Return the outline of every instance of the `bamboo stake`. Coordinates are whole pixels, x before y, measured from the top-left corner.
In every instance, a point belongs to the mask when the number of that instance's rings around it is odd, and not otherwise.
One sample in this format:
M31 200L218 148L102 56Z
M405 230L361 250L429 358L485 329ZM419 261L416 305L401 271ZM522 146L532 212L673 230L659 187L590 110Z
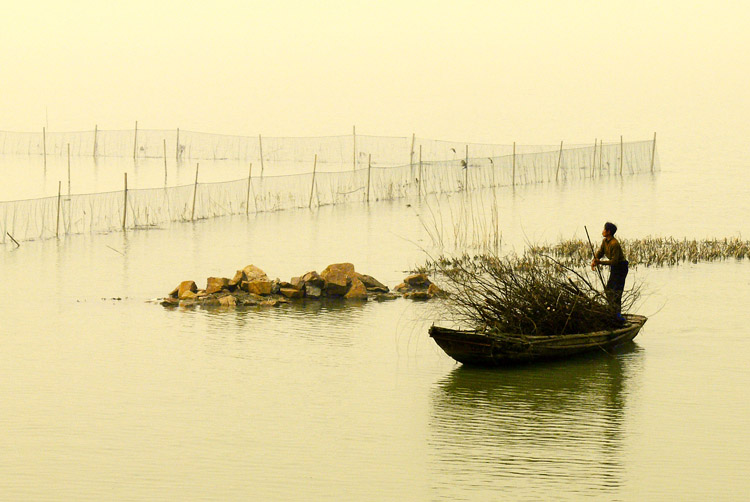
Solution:
M6 232L6 234L13 242L17 247L20 247L20 245L16 239L8 232Z
M245 202L245 214L250 214L250 187L252 187L253 179L253 164L254 163L250 162L250 172L247 176L247 199Z
M68 185L68 197L70 200L71 192L71 175L70 154L70 145L68 142L67 147L67 163Z
M97 143L98 139L97 136L98 130L98 126L99 125L95 124L94 137L94 141L93 152L92 156L95 157L97 156Z
M595 138L593 153L592 159L591 176L592 177L593 177L595 168L596 159L596 155L598 140Z
M127 194L128 190L127 185L127 172L125 172L124 175L124 204L123 215L122 230L124 231L126 228L127 206Z
M415 137L415 133L413 133L412 138L410 152L410 174L413 178L414 170L414 161L413 156L414 158Z
M367 191L366 200L369 204L370 198L370 192L371 172L371 154L368 154L368 170L367 187Z
M58 193L57 212L56 233L56 238L60 237L59 236L59 223L60 219L61 201L61 181L59 181L58 188Z
M138 121L135 121L134 138L134 142L133 159L136 159L137 149L137 139L138 125Z
M561 141L560 149L558 159L556 171L556 182L558 181L558 177L561 164L561 161L563 149L563 141Z
M178 127L176 131L176 161L179 161L180 159L180 153L179 134L180 131Z
M599 171L601 174L602 170L602 158L603 144L603 140L600 139L599 144Z
M356 156L357 158L356 151L356 126L353 126L353 170L356 170Z
M313 173L311 187L309 202L309 206L307 207L311 208L312 202L313 193L315 185L316 166L317 164L317 154L315 154L314 163Z
M623 149L623 137L621 134L620 149L620 175L622 175L623 163L624 150Z
M468 145L465 145L465 191L468 191L468 182L469 162L469 156L468 152L469 148Z
M654 136L652 148L652 152L650 170L653 174L654 170L655 153L656 139L656 133L655 131Z
M261 179L263 178L264 168L263 150L262 147L262 138L260 134L259 135L259 149L261 165Z
M191 217L191 221L195 220L194 219L194 216L196 200L198 181L199 163L196 163L196 171L194 187L194 192L192 206Z
M46 159L47 155L46 146L46 129L47 128L43 127L43 149L44 167L45 173L46 171L47 163Z
M422 146L420 143L419 148L419 161L418 186L418 197L421 202L422 184L423 165L422 158Z
M515 187L515 176L516 156L516 144L517 143L513 142L513 147L512 168L512 186Z

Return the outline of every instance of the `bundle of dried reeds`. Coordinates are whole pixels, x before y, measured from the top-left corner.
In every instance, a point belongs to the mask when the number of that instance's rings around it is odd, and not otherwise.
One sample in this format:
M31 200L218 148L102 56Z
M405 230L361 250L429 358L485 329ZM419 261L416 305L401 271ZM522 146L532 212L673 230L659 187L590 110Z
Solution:
M454 321L497 333L553 336L565 334L592 332L619 326L615 310L608 302L597 277L587 271L578 271L552 258L536 254L527 254L520 258L515 256L501 257L490 253L471 257L467 255L457 258L441 258L429 264L442 288L449 293L446 301ZM639 297L639 288L632 288L623 293L623 311L628 310Z

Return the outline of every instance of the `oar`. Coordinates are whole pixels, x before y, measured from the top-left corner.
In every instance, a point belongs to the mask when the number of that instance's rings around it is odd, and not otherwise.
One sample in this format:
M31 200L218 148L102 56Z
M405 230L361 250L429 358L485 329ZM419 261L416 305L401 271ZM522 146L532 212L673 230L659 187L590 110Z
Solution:
M586 230L587 238L589 243L593 258L596 259L596 254L592 243L586 226L584 226L585 232ZM597 265L596 269L601 282L604 289L606 289L606 286L603 280L603 278L600 270Z

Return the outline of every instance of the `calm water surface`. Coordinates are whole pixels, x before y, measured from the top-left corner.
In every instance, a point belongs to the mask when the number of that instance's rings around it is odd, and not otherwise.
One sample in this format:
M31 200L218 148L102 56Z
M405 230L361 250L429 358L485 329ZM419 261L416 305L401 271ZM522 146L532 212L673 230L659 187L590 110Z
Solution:
M145 231L68 237L63 241L29 242L0 251L0 274L3 284L0 336L0 500L320 500L741 500L750 489L750 408L748 404L750 337L750 263L730 261L665 269L637 268L628 279L643 282L647 293L638 311L651 317L634 344L613 355L596 354L569 362L490 371L465 368L453 362L426 336L427 327L442 317L439 303L390 302L309 304L272 309L168 310L147 300L167 294L181 280L230 275L250 262L283 279L344 260L393 287L434 248L423 227L435 207L450 211L452 201L400 201L218 219ZM724 162L724 175L698 176L700 167L662 160L663 172L652 175L497 190L495 194L505 250L522 248L525 242L584 236L582 225L598 235L602 221L615 219L624 238L651 235L696 237L748 235L747 164Z

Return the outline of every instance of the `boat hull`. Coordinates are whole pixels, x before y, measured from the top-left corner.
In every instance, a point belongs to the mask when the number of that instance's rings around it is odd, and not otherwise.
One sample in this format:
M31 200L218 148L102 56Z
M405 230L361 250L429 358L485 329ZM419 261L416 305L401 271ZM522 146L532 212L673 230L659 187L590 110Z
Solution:
M434 326L430 327L429 334L446 353L457 361L467 365L498 366L522 362L567 358L582 353L599 350L607 351L633 340L647 320L645 316L625 314L626 322L622 328L589 333L554 336L531 336L513 335L493 336L481 332L456 330Z

